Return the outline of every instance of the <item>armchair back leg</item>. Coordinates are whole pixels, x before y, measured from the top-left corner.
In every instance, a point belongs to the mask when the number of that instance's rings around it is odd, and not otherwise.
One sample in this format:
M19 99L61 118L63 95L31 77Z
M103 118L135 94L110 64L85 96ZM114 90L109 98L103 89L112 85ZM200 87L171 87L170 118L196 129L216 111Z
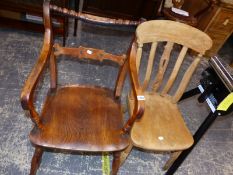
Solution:
M112 168L111 175L117 175L118 169L119 171L120 164L120 160L121 152L115 152L113 153L113 157Z

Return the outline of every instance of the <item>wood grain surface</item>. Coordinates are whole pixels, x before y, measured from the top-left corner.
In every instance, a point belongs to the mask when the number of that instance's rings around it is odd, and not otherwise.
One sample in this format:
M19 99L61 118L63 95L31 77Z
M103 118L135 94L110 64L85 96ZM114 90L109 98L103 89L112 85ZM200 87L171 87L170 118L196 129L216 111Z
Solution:
M193 143L193 139L191 134L185 124L182 116L177 105L171 102L169 96L165 98L156 93L151 93L145 92L145 96L146 100L145 105L145 111L141 119L137 120L134 125L131 131L131 139L134 146L142 148L147 150L160 151L168 151L183 150L189 148ZM129 106L132 113L134 105L134 100L128 97L129 101Z
M122 118L120 101L114 99L114 92L109 90L97 87L74 86L68 87L59 88L56 92L49 95L45 103L42 113L41 118L44 127L43 131L35 127L30 134L30 140L36 145L51 148L55 148L84 151L116 151L124 149L128 146L128 139L121 130L123 126L123 118Z

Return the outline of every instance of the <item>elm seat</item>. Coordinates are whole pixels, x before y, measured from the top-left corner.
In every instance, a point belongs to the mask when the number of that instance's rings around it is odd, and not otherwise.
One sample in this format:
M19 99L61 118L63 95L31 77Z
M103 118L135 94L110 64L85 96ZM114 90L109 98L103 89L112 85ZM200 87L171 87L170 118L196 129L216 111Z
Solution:
M121 130L123 126L123 119L121 109L120 100L114 99L114 94L111 90L98 87L70 86L72 87L63 87L58 89L55 94L48 95L41 114L43 126L42 131L36 127L30 132L30 139L32 143L36 145L50 148L69 149L80 151L93 151L97 152L112 151L120 151L128 146L128 136L123 134ZM85 127L90 126L92 127Z
M145 105L145 111L142 118L139 120L135 121L134 125L131 131L131 139L134 145L137 147L143 148L148 150L161 151L165 151L184 150L190 147L193 143L193 138L186 125L184 121L181 113L178 108L177 104L171 102L170 98L165 98L161 96L157 93L151 93L145 92L145 96L146 100ZM130 111L132 111L134 106L134 100L129 97L129 103Z

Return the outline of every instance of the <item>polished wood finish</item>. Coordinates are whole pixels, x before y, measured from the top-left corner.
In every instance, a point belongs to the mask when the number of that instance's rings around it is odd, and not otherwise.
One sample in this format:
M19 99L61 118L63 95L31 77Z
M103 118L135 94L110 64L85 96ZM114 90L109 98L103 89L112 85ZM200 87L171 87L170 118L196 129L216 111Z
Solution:
M111 175L117 175L118 170L120 166L120 160L121 152L114 152L113 155L113 161L112 165L113 163L112 168Z
M97 152L103 152L120 151L128 146L128 140L127 135L123 134L122 130L123 126L123 117L122 117L120 100L115 100L113 91L99 87L89 87L80 85L78 86L71 86L58 88L55 92L48 95L41 114L41 118L43 125L43 130L41 130L36 127L31 131L30 139L35 145L39 145L44 147L78 151Z
M130 72L131 82L133 86L132 87L132 95L135 99L134 108L131 114L132 114L131 116L124 127L124 132L130 132L130 130L137 119L141 118L144 112L145 106L145 100L143 99L141 100L137 98L140 97L144 97L144 95L141 87L140 86L138 79L137 72L135 57L136 57L136 52L133 51L135 51L137 46L135 41L132 45L131 48L129 58L129 62Z
M31 165L30 175L35 175L38 168L39 168L41 161L41 160L43 153L43 149L40 147L36 147L35 150L32 160Z
M52 28L51 24L50 15L50 11L48 6L49 2L47 1L46 1L43 6L44 24L45 29L43 46L39 57L29 76L26 81L21 93L21 103L24 110L28 110L30 113L31 120L35 123L38 128L42 129L43 127L39 115L35 109L33 102L34 91L40 77L50 57L51 49L52 51L53 39L52 32L51 28Z
M182 115L177 104L185 90L201 58L205 51L211 48L212 44L211 38L206 34L195 28L185 24L173 21L165 20L156 20L145 22L139 25L136 31L136 40L132 46L129 60L131 76L133 80L138 92L144 96L140 102L135 96L129 95L128 100L131 115L139 102L143 103L139 106L144 106L144 112L139 119L135 121L131 130L130 135L133 146L152 151L167 151L171 152L184 150L190 147L193 143L193 138L183 119ZM199 53L196 57L193 57L193 61L185 72L177 87L173 87L176 81L177 76L188 51L188 49L194 50ZM145 79L140 82L139 79L141 73L140 64L143 59L148 59L143 56L143 49L145 44L151 44L151 48L147 64L147 69L145 73ZM176 62L167 80L163 74L168 73L167 66L172 58L174 48L180 48L180 52L177 57ZM156 57L156 50L158 42L165 42L164 49L160 59ZM125 160L132 148L130 145L121 155L121 163ZM159 61L156 77L151 77L154 61ZM176 159L175 153L168 162L167 167ZM175 92L171 94L170 89L176 90ZM174 47L178 44L183 47Z
M21 102L23 109L30 113L30 117L35 125L30 134L30 140L36 148L32 161L31 168L31 174L36 174L44 149L49 149L90 152L113 152L112 174L116 175L120 165L120 155L122 150L128 147L129 143L129 137L128 133L132 127L134 121L142 115L144 110L143 105L145 103L135 99L135 109L128 121L123 122L123 118L120 100L122 89L129 64L129 58L133 56L130 55L130 48L125 56L123 53L121 56L107 53L103 50L92 48L81 47L76 48L64 47L54 43L52 26L51 22L50 11L58 9L57 12L70 15L72 12L66 9L50 5L49 1L45 0L43 5L44 23L45 30L43 46L39 57L27 79L21 93ZM119 64L119 69L118 76L114 90L102 87L86 85L77 85L57 86L57 60L61 55L73 57L80 59L89 59L97 61L102 61L106 60ZM49 63L50 75L50 87L41 113L37 112L34 103L35 90L43 74ZM135 78L133 75L132 84L135 97L141 94L137 83L135 86ZM113 20L105 21L107 18L95 18L95 22L112 24ZM116 25L122 24L127 25L131 25L132 21L125 22L114 21ZM79 13L74 12L71 16L75 17ZM84 19L88 21L93 21L93 19Z
M212 4L211 8L204 13L200 16L199 17L197 27L198 28L208 34L213 40L213 47L208 51L206 53L207 56L213 56L217 54L218 52L222 47L228 38L232 35L233 31L233 4L227 4L220 0L216 1L216 2ZM191 12L192 13L196 13L199 9L203 9L207 7L208 5L208 1L196 0L190 0L186 3L184 3L184 9Z
M80 58L78 59L85 58L101 61L101 62L104 60L110 60L117 63L117 64L122 65L124 64L126 57L125 55L119 56L114 55L107 53L103 50L91 48L88 48L80 46L78 48L74 48L62 47L58 44L55 44L54 47L56 49L54 53L56 55L54 56L65 55L75 57Z

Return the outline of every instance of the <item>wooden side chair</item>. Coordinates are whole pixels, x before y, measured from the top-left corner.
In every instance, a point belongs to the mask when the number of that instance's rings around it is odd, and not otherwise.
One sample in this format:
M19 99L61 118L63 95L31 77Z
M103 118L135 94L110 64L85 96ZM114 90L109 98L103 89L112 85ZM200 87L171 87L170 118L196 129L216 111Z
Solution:
M47 149L66 150L88 152L108 152L113 153L112 174L117 174L120 163L120 154L129 144L129 137L127 132L131 127L136 118L142 114L143 108L138 107L128 121L123 124L123 115L121 109L121 103L120 98L123 84L128 68L128 56L124 55L114 55L107 53L102 50L91 48L80 47L76 48L63 47L57 44L54 44L52 30L52 23L50 15L50 11L54 11L86 21L120 25L138 25L140 21L117 20L113 19L97 17L92 15L88 15L51 5L49 1L45 0L43 6L44 24L45 30L43 46L39 57L27 80L26 81L21 93L21 102L23 109L29 112L31 119L35 125L30 134L30 140L35 147L35 152L32 159L30 175L35 175L39 166L43 152ZM60 55L65 55L80 59L89 59L97 61L101 61L106 60L114 62L119 65L119 71L118 78L116 82L115 90L110 89L97 86L83 85L77 85L57 86L57 60ZM34 102L35 89L48 62L50 70L50 88L40 115L36 110ZM140 91L133 85L136 96L140 96ZM144 102L138 102L138 106L141 104Z
M134 123L130 133L131 140L131 144L121 155L122 164L134 146L143 149L158 152L172 152L171 157L163 168L167 169L182 151L190 147L193 143L193 138L183 119L182 115L177 104L185 90L197 66L206 50L210 49L212 45L212 40L207 34L191 26L178 22L167 20L155 20L141 23L136 30L136 39L131 48L129 61L130 69L136 87L141 90L141 94L144 94L145 100L145 111L141 118ZM173 86L177 80L177 74L182 75L180 71L188 49L191 49L199 53L194 59L183 75L182 81L178 80L179 85ZM149 43L151 46L145 75L141 76L142 70L141 62L145 59L144 48L148 48ZM130 111L133 112L135 103L138 103L135 96L129 95L128 99ZM165 47L160 59L155 57L158 44L163 42ZM179 48L180 51L176 58L171 56L173 52L172 51L177 44L183 47L175 47L177 51ZM169 73L167 69L169 63L172 59L176 59L173 68ZM158 63L158 68L156 71L152 71L154 67L156 60ZM152 72L157 72L155 77L152 76ZM165 79L165 73L170 76ZM170 89L175 90L173 94ZM139 81L144 77L144 81Z

